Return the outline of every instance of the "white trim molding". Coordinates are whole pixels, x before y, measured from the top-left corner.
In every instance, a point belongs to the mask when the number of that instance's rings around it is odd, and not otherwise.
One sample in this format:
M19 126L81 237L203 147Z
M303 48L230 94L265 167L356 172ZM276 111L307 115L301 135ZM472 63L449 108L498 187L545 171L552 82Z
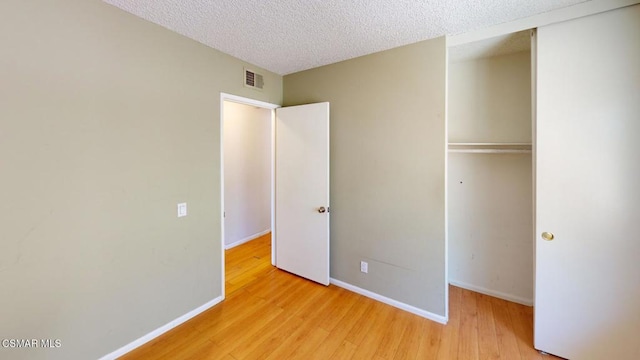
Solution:
M600 13L640 3L640 0L592 0L547 12L481 29L447 37L447 46L450 47L482 40L494 37L548 25Z
M224 296L220 296L185 314L154 330L145 335L122 347L100 358L99 360L114 360L152 340L187 321L205 311L218 304L224 300Z
M447 324L447 317L439 315L430 312L401 302L353 285L330 277L330 283L334 285L373 299L397 308L417 315L442 324Z
M227 250L245 243L258 238L271 232L271 229L267 229L263 231L249 236L229 244L225 245L225 250Z
M473 285L466 283L453 280L449 279L449 283L454 286L479 293L498 298L509 301L528 306L533 306L533 299L530 299L517 296L498 291L493 290L478 286Z
M276 109L281 107L280 105L269 103L263 101L252 99L231 94L226 93L222 93L220 98L221 102L230 101L242 104L254 106L267 109Z

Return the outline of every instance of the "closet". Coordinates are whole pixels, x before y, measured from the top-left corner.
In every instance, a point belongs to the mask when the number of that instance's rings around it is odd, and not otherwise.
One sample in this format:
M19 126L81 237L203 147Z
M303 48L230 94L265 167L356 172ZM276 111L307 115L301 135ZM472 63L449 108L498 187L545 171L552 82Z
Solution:
M447 205L448 227L448 276L450 284L523 304L533 305L533 204L532 159L531 36L528 30L499 37L449 48L448 80L448 102Z

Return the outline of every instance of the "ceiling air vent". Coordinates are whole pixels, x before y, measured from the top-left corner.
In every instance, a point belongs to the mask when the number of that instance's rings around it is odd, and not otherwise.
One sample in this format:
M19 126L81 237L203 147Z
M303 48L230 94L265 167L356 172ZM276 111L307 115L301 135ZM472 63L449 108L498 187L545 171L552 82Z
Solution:
M244 86L260 90L263 89L264 83L263 76L260 74L256 73L252 70L244 68Z

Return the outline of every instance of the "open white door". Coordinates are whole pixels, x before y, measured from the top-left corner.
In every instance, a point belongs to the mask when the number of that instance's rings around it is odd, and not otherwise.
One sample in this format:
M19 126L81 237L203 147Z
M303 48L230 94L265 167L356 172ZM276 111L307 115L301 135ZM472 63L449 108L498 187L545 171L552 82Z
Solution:
M537 349L569 359L640 359L640 198L640 4L540 28L537 34L537 152L535 342Z
M276 110L275 192L276 266L281 269L325 285L329 285L329 103L314 104L280 108Z

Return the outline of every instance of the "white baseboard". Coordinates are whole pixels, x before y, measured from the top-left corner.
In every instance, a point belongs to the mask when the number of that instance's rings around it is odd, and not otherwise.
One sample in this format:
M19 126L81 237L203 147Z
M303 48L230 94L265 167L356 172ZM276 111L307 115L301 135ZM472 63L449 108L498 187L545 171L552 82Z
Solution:
M533 306L533 299L529 299L489 289L450 279L449 283L454 286L494 297L513 302L528 306Z
M205 311L221 302L224 298L224 296L220 296L179 317L160 327L124 346L100 358L99 360L114 360L123 355L135 349L159 336L183 323Z
M404 303L361 288L342 281L331 278L330 283L367 297L406 311L439 323L446 324L447 322L446 317L429 312Z
M229 244L225 244L225 250L227 250L260 237L267 234L271 232L271 229L267 229L267 230L254 234L250 236L234 242Z

